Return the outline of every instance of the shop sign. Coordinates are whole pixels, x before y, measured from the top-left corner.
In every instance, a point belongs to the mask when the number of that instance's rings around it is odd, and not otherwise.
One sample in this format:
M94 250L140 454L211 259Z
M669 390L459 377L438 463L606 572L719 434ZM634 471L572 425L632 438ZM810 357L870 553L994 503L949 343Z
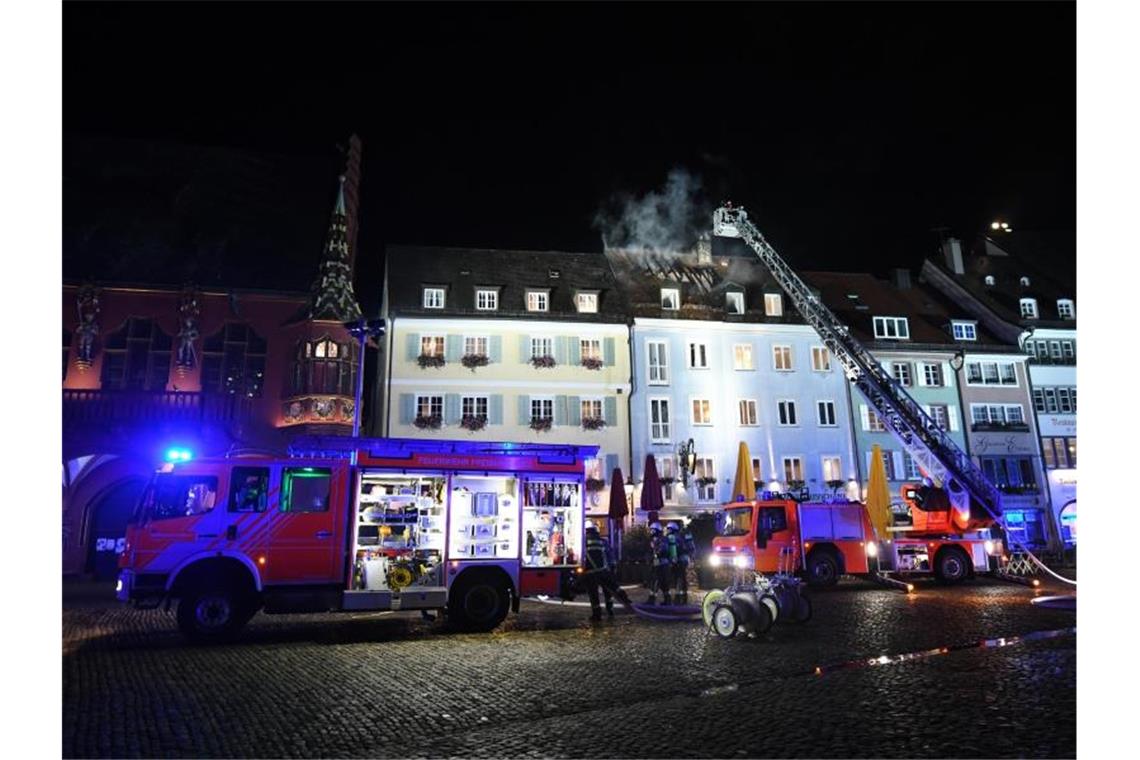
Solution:
M1036 450L1033 445L1034 439L1024 435L1006 435L984 436L978 435L973 442L973 447L977 455L1012 454L1034 454Z
M1076 415L1051 415L1045 416L1043 415L1038 417L1038 424L1041 435L1048 436L1072 436L1076 434Z

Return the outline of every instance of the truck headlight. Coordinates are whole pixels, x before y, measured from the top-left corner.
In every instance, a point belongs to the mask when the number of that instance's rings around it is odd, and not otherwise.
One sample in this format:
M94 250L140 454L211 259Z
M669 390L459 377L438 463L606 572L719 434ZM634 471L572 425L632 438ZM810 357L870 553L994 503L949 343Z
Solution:
M721 562L721 557L715 553L709 556L709 565L712 567L716 567L720 566Z
M869 557L876 557L878 553L878 548L875 542L870 541L866 543L865 548L866 555Z
M737 568L745 568L750 567L752 563L752 559L750 555L742 554L733 557L732 562L733 566Z

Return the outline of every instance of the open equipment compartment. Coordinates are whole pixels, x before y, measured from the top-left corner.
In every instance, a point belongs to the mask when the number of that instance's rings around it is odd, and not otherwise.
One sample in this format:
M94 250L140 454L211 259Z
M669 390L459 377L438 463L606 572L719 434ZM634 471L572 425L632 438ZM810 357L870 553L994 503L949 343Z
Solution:
M451 526L448 556L450 560L489 559L517 559L519 523L518 506L518 479L511 473L457 473L452 474L450 496Z
M446 505L444 499L447 477L441 473L420 473L409 475L363 469L361 476L353 539L353 573L350 589L357 591L385 591L398 592L407 587L443 587L442 565L446 526Z

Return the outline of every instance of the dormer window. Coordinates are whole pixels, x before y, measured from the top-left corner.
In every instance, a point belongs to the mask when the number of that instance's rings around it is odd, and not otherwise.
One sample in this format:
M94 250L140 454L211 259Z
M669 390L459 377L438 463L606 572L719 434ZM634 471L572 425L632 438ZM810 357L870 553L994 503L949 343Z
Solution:
M598 293L595 291L581 291L575 294L575 305L579 313L597 313L598 309Z
M545 312L549 311L549 290L527 290L526 295L526 305L527 311L534 312Z
M1020 301L1020 313L1022 318L1027 319L1034 319L1038 318L1037 300L1033 298L1022 298Z
M1057 304L1057 312L1060 319L1070 320L1074 319L1074 302L1070 299L1058 299Z
M1030 278L1026 276L1022 276L1019 281L1022 287L1030 287Z
M744 314L744 294L739 292L728 292L726 295L726 310L728 314L739 315Z
M908 340L909 338L908 318L873 316L874 335L877 339Z
M976 341L976 322L964 321L951 321L952 333L955 340L972 341Z
M476 290L476 310L481 311L496 311L498 306L498 290L491 288L480 288Z
M443 309L445 305L445 289L436 287L425 287L423 290L423 297L422 301L424 309Z
M680 290L676 288L662 288L660 292L661 308L664 310L678 310L680 306Z
M992 287L995 285L995 279L993 275L986 275L984 279L985 286Z
M777 293L768 293L764 295L765 307L765 316L782 316L783 312L782 307L782 295Z

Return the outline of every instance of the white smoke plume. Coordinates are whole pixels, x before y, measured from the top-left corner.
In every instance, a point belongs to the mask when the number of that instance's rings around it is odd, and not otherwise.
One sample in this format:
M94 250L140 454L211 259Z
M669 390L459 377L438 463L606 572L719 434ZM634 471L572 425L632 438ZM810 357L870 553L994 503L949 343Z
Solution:
M675 253L691 249L700 233L707 232L711 224L711 207L703 196L701 180L683 169L674 169L668 174L664 187L639 197L628 193L621 193L610 198L594 217L594 227L600 231L604 248L642 249L663 253Z

